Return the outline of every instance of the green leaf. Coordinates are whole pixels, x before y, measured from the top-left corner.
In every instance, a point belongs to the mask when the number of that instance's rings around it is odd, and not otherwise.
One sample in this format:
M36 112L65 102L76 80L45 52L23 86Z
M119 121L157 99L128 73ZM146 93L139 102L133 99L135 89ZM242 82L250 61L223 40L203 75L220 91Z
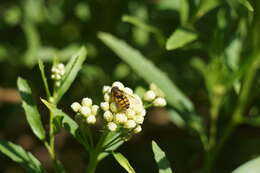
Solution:
M11 142L6 141L2 139L0 139L0 152L1 152L5 155L11 159L15 162L19 163L28 173L46 173L41 164L30 152L25 151L22 147Z
M57 108L56 107L54 104L50 103L47 101L43 99L40 100L46 105L46 106L53 114L56 117L53 119L57 119L55 120L59 125L60 123L61 117L62 119L62 126L73 136L77 139L78 139L77 132L78 128L78 124L65 113L61 110Z
M192 42L196 40L198 36L197 35L197 34L193 32L182 28L177 28L173 33L168 39L166 43L166 49L168 50L172 50L183 47L184 46L187 44Z
M120 153L114 153L113 151L113 155L114 157L121 166L129 173L135 173L134 169L132 167L127 159L128 158L126 158Z
M253 6L252 6L248 0L238 0L239 4L240 3L248 9L249 11L253 12L254 10Z
M156 38L159 43L159 44L163 45L165 43L165 39L163 35L159 29L153 26L147 24L143 21L142 21L138 18L133 16L125 15L122 17L122 21L125 22L127 22L145 31L155 34Z
M183 26L188 22L189 16L189 1L187 0L181 0L180 13L180 17L181 25Z
M51 95L50 92L48 85L47 79L45 74L44 65L43 63L39 58L38 63L41 74L45 89L48 99Z
M155 141L152 141L152 147L154 155L155 160L157 164L159 171L159 173L172 173L172 171L170 167L169 161L167 159L163 150L161 150L161 148L157 145Z
M62 77L62 82L60 87L58 89L57 94L55 97L55 102L58 103L59 101L69 88L70 87L72 83L75 79L77 75L77 74L81 68L82 65L86 58L87 54L87 52L85 48L83 46L78 52L74 54L68 63L65 68L65 72L66 71L63 78Z
M33 100L31 90L27 82L27 81L20 77L19 77L17 81L17 85L22 99L22 105L25 111L26 117L29 124L33 132L39 139L44 140L45 136L45 131L42 124L40 116L40 113L39 113L36 105Z
M155 83L165 94L170 105L182 110L184 109L190 112L192 112L194 108L193 107L192 103L190 101L177 87L169 78L164 72L159 69L142 55L142 54L128 45L123 41L118 39L111 35L110 34L102 32L98 34L99 39L101 40L111 49L124 61L132 67L132 69L142 77L149 83Z
M55 172L60 173L66 173L65 169L63 165L59 160L55 160L55 166L54 170L55 168Z
M178 112L172 109L169 111L169 117L172 122L178 127L181 128L185 127L186 123L185 121Z
M220 5L222 3L218 0L202 0L200 1L199 10L197 12L197 14L196 14L198 18L204 16L206 13Z
M233 171L231 172L234 173L259 173L260 171L260 158L259 156L257 157L256 158L249 161L243 164L237 168Z

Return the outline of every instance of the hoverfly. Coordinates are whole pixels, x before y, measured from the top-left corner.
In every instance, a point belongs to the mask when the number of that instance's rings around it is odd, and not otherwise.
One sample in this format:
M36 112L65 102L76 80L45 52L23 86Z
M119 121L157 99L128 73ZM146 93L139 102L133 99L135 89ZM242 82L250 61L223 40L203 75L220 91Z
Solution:
M128 94L121 90L116 86L115 86L113 87L112 87L111 91L111 95L114 100L119 108L125 110L129 108L130 106L129 96L128 98L127 96Z

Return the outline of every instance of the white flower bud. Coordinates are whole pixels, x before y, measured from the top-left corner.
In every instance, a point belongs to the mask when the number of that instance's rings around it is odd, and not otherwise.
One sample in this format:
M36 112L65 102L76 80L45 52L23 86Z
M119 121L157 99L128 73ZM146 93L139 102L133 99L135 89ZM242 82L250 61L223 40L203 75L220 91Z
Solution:
M85 97L87 98L83 98L81 104L84 106L90 107L92 104L92 99Z
M93 105L91 108L91 114L96 115L98 111L99 107L98 105Z
M91 109L90 108L86 106L82 106L80 109L80 112L82 115L87 117L88 116L91 114Z
M110 100L110 94L106 93L104 95L104 100L107 102L111 101Z
M65 69L60 69L60 74L63 76L65 73Z
M136 126L136 122L133 120L128 120L124 123L124 127L128 129L134 128Z
M130 95L134 94L133 93L133 90L127 87L126 86L123 90L124 92Z
M134 119L135 117L135 111L131 109L127 109L126 112L127 118L130 119Z
M55 76L55 80L59 80L63 77L59 74L56 74Z
M135 118L135 122L138 124L142 124L144 120L144 117L142 116L136 116Z
M113 114L109 111L105 111L103 115L104 119L108 122L111 122L113 119Z
M108 93L110 93L111 89L111 87L109 86L104 86L102 90L103 94Z
M113 87L117 86L120 90L123 90L124 88L124 86L121 82L117 81L113 83L112 86Z
M59 63L57 66L58 69L61 70L65 68L64 64L63 63Z
M96 122L96 117L93 115L89 115L91 116L88 116L86 120L88 124L95 124Z
M55 75L53 73L51 76L52 79L55 79Z
M71 107L74 112L78 112L80 110L81 106L78 102L75 102L71 104Z
M139 125L135 128L134 128L133 132L136 134L142 131L142 129L140 125Z
M108 129L111 131L115 131L117 129L117 125L113 122L109 122L107 125Z
M56 84L55 85L58 87L62 84L60 83L62 82L58 81L54 83Z
M105 111L109 110L109 103L107 102L101 102L100 107Z
M114 121L119 124L125 123L127 120L127 116L126 118L125 114L121 113L117 113L115 116L115 117Z
M51 72L54 73L58 73L58 69L56 67L52 67Z
M110 104L110 108L112 112L118 112L118 110L117 106L115 102L113 102Z
M141 116L145 116L146 115L146 111L147 110L143 109L140 114Z
M156 98L153 102L154 106L161 107L167 106L166 105L166 100L164 98L160 97Z
M148 90L144 95L144 100L147 101L151 101L155 99L156 95L154 91L150 90Z

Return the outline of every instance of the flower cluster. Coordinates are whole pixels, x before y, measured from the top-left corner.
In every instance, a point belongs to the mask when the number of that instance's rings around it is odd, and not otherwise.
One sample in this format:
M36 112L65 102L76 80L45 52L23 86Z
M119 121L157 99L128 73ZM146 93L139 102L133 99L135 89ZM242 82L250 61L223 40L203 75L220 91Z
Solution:
M144 108L142 101L139 96L133 93L132 89L125 87L124 86L121 82L113 82L112 87L110 86L104 86L103 89L104 98L104 102L101 103L100 106L104 112L103 115L104 120L106 121L107 127L110 131L115 131L118 129L125 129L129 132L138 133L142 130L141 125L143 123L145 114L146 114L146 110ZM111 89L114 87L117 87L127 99L129 103L129 107L127 108L120 108L120 106L118 102L116 102L111 93Z
M143 97L143 100L147 102L152 104L154 106L158 107L162 107L166 106L166 102L164 94L155 84L150 84L150 87L148 91L146 91Z
M65 68L64 64L60 63L59 64L55 64L52 68L51 70L52 74L51 77L55 82L55 86L58 87L60 86L62 77L65 73Z
M95 124L96 122L96 116L98 112L99 108L99 106L97 105L92 105L92 100L89 98L83 98L81 104L77 102L72 103L71 107L74 112L79 113L77 114L81 116L81 119L85 120L87 124Z

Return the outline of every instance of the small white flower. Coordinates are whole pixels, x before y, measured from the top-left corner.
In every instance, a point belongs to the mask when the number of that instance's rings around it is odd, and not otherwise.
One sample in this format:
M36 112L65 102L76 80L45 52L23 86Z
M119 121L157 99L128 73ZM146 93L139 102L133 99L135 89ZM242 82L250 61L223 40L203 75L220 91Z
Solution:
M55 85L58 87L62 84L60 83L62 82L58 81L54 83L56 84Z
M127 109L126 112L126 116L127 114L128 119L134 119L135 115L135 111L131 109Z
M160 97L156 98L153 102L154 106L162 107L166 106L166 100L164 98Z
M128 129L131 129L135 127L136 126L136 122L133 120L128 120L124 123L124 127Z
M121 82L117 81L113 83L112 86L113 87L117 86L120 90L123 90L124 88L124 86Z
M110 100L110 95L107 93L105 93L104 96L104 100L107 102L111 101Z
M100 107L105 111L109 110L109 103L107 102L101 102Z
M144 120L144 117L142 116L136 116L135 118L135 122L138 124L142 124Z
M111 89L111 87L109 86L104 86L102 90L103 94L108 93L110 93Z
M92 104L92 99L85 97L87 98L84 98L82 99L82 103L80 103L84 106L90 107Z
M147 110L143 109L140 114L141 116L145 116L146 115L146 111Z
M96 117L93 115L89 115L91 116L88 116L86 120L88 124L95 124L96 122Z
M105 111L103 115L104 119L108 122L111 122L113 119L113 114L109 111Z
M110 108L112 112L118 112L118 110L117 106L115 102L111 102L110 104Z
M117 129L117 125L113 122L109 122L107 125L108 129L111 131L115 131Z
M144 95L144 100L147 101L151 101L155 99L156 95L154 91L150 90L148 90Z
M96 115L99 109L99 106L97 105L93 105L91 108L91 114Z
M74 112L78 112L80 110L81 106L78 102L75 102L71 104L71 107Z
M57 66L57 67L59 70L63 70L65 66L63 65L65 64L59 63Z
M130 95L134 94L133 93L133 90L127 87L126 86L123 90L124 92Z
M115 120L114 118L115 123L121 124L126 122L127 120L127 116L126 118L125 114L121 113L117 113L115 116Z
M91 114L91 109L90 108L86 106L82 106L80 109L80 112L82 115L87 117L88 116Z
M134 128L133 132L136 134L142 131L142 129L140 125L139 125L135 128Z

